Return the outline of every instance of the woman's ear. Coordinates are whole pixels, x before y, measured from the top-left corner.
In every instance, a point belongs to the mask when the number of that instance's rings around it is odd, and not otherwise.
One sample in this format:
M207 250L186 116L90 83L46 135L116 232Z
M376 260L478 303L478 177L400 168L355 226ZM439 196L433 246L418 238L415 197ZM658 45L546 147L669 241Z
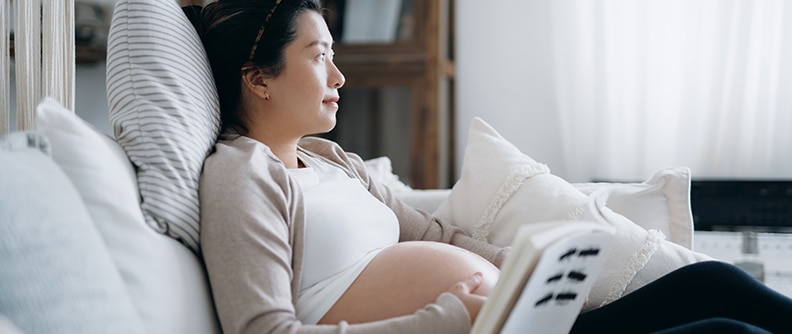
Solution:
M267 78L261 69L255 66L251 66L242 69L242 80L244 85L248 91L262 99L269 100L269 95L267 91Z

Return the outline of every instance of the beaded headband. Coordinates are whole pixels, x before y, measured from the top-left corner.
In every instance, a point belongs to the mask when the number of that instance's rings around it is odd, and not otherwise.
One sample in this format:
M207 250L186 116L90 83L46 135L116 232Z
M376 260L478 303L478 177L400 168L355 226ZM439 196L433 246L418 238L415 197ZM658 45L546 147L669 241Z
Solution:
M274 5L265 18L264 22L260 28L257 35L251 51L250 53L249 60L252 61L255 55L256 51L261 39L266 27L278 6L282 0L276 0Z

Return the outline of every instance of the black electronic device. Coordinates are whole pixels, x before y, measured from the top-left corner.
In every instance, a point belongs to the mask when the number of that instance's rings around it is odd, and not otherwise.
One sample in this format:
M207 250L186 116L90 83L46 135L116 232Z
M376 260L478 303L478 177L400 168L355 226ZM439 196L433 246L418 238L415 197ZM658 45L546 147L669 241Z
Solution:
M792 180L692 180L691 185L691 204L695 229L705 231L739 231L748 230L764 232L792 232Z

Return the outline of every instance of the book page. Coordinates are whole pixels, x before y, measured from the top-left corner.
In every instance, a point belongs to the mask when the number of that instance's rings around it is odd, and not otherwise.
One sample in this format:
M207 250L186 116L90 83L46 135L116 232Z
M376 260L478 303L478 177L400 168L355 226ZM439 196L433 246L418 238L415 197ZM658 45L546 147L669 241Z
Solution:
M605 261L605 252L612 235L606 232L582 232L562 239L546 248L508 318L501 333L568 333L579 313Z
M607 257L608 246L614 233L613 228L599 223L579 221L556 221L526 225L518 229L511 251L501 267L501 275L475 322L471 333L566 333L571 327Z

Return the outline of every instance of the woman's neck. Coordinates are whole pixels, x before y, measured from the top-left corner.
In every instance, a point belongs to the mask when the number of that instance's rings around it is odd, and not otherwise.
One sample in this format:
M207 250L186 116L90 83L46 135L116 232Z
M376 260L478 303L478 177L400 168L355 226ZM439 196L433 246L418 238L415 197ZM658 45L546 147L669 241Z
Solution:
M268 146L278 159L284 164L286 168L297 168L301 166L297 155L297 145L299 141L299 138L286 139L282 138L277 138L261 133L256 133L252 131L247 134L247 136Z

